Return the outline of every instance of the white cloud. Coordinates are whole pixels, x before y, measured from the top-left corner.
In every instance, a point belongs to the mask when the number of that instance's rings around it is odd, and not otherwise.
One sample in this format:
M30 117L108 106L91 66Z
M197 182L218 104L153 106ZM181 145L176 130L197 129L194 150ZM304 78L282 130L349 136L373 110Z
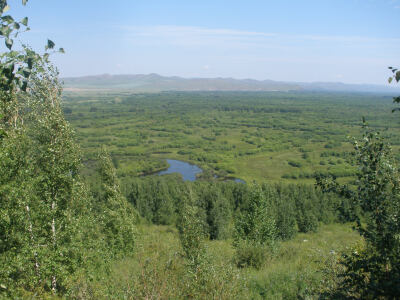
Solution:
M131 27L124 27L125 37L129 40L133 41L136 45L156 45L160 44L167 45L173 45L187 47L209 46L214 47L229 45L235 47L239 47L250 46L255 43L259 44L264 41L276 37L277 35L273 33L246 31L227 29L218 29L188 26L183 26L159 25L161 26Z
M366 36L349 36L327 35L297 34L286 34L228 29L214 28L209 28L189 26L159 25L157 26L138 26L122 27L123 31L125 31L127 39L135 41L136 44L148 44L157 43L170 44L182 46L219 46L217 45L245 46L249 47L260 45L268 46L275 45L283 45L287 42L298 41L306 42L337 43L383 43L400 43L400 38L382 38Z
M188 35L205 36L211 37L214 36L240 36L244 37L255 36L262 36L266 37L275 36L277 35L275 33L271 33L248 31L237 30L227 29L213 29L200 27L190 26L159 25L157 26L137 26L123 27L123 29L136 33L142 36L157 36L161 34L165 36L184 36Z
M360 36L274 33L269 32L187 26L175 26L159 25L157 26L136 26L119 28L123 38L120 47L121 54L128 62L122 66L129 73L148 73L155 72L163 74L176 75L187 77L209 76L214 77L229 77L305 81L342 80L346 82L377 82L386 76L387 66L394 62L400 50L400 39L396 37L392 38L385 38L370 36Z

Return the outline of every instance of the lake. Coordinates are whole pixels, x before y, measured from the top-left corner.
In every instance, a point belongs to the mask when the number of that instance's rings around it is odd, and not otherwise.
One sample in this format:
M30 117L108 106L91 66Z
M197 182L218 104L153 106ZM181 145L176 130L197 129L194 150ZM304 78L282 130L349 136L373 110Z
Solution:
M182 176L184 181L195 181L196 179L196 175L202 172L203 172L203 170L197 166L183 161L175 160L171 159L167 159L167 161L170 166L167 170L164 170L157 173L159 175L169 174L174 173L180 173ZM237 178L227 178L227 180L232 180L238 183L244 183L246 182L241 179Z
M195 165L185 162L177 160L167 159L167 161L170 166L167 170L160 171L157 175L161 175L175 173L180 173L185 181L187 180L191 181L195 181L196 179L196 175L202 172L202 169Z

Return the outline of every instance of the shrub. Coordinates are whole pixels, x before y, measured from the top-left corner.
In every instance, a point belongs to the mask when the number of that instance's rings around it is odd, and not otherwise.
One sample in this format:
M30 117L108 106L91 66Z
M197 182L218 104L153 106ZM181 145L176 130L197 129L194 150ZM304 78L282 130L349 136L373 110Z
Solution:
M203 222L199 216L199 208L195 204L193 193L190 189L188 192L189 194L187 199L183 199L183 204L180 213L178 225L179 235L180 240L184 256L186 258L188 265L195 269L196 269L203 259L204 253L204 242L205 234Z
M306 212L302 211L304 212L298 214L297 219L297 224L299 232L307 233L308 232L316 232L318 228L318 221L316 217L310 212Z
M234 258L235 263L239 268L252 267L258 269L264 266L267 260L268 256L271 252L269 248L264 245L250 241L242 240L236 246L236 254Z
M251 190L249 202L249 207L235 219L235 226L234 245L236 249L236 261L239 266L251 266L259 268L262 265L266 258L267 249L273 250L277 237L275 219L274 219L272 210L265 194L257 184Z
M290 160L289 162L288 160L288 164L293 167L300 168L302 167L302 164L299 162L294 161Z
M400 176L398 172L398 166L392 155L390 146L380 137L379 133L372 131L364 124L365 131L362 142L354 141L356 163L359 168L358 179L355 183L356 189L350 186L338 184L334 179L321 177L317 179L317 184L326 192L333 192L342 196L361 207L366 225L361 223L361 218L357 217L357 229L364 238L366 242L365 248L354 252L345 258L344 263L346 269L342 274L345 279L339 290L347 297L365 299L396 299L400 293L400 193Z

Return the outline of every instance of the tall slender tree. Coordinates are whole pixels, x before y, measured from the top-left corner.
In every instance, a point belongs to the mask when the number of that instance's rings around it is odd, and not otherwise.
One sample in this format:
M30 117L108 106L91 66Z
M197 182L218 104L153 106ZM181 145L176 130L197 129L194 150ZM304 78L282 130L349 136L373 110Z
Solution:
M123 253L131 253L134 248L134 242L136 234L135 225L137 222L138 216L132 205L130 205L125 197L121 193L119 181L116 175L116 171L112 163L110 156L104 147L100 150L99 159L100 164L99 169L100 178L102 186L101 194L97 204L97 211L100 215L100 219L102 223L104 237L109 248L113 256L117 256Z
M68 277L85 264L85 251L90 239L97 238L92 229L98 227L95 216L90 210L93 206L79 177L80 153L71 128L64 118L61 107L61 86L58 80L58 71L48 62L49 52L40 55L24 45L21 51L13 51L13 39L29 21L26 17L18 23L9 15L4 14L10 9L6 1L0 0L0 37L4 38L9 51L0 55L0 241L0 293L6 293L10 297L16 297L19 289L30 291L46 291L62 295L66 290ZM49 40L45 50L54 49L54 43Z

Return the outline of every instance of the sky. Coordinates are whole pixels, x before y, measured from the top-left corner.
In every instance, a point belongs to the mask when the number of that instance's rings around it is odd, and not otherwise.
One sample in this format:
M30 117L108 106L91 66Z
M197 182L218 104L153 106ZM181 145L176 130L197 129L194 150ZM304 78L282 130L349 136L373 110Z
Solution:
M19 19L28 15L31 30L20 37L21 41L30 45L35 49L42 51L48 37L67 53L53 55L52 59L59 69L62 77L104 74L141 74L156 73L166 76L197 77L225 77L304 82L324 81L329 82L386 84L389 75L388 66L400 66L400 0L195 0L95 0L30 0L24 8L18 0L8 0L11 7L9 13Z

